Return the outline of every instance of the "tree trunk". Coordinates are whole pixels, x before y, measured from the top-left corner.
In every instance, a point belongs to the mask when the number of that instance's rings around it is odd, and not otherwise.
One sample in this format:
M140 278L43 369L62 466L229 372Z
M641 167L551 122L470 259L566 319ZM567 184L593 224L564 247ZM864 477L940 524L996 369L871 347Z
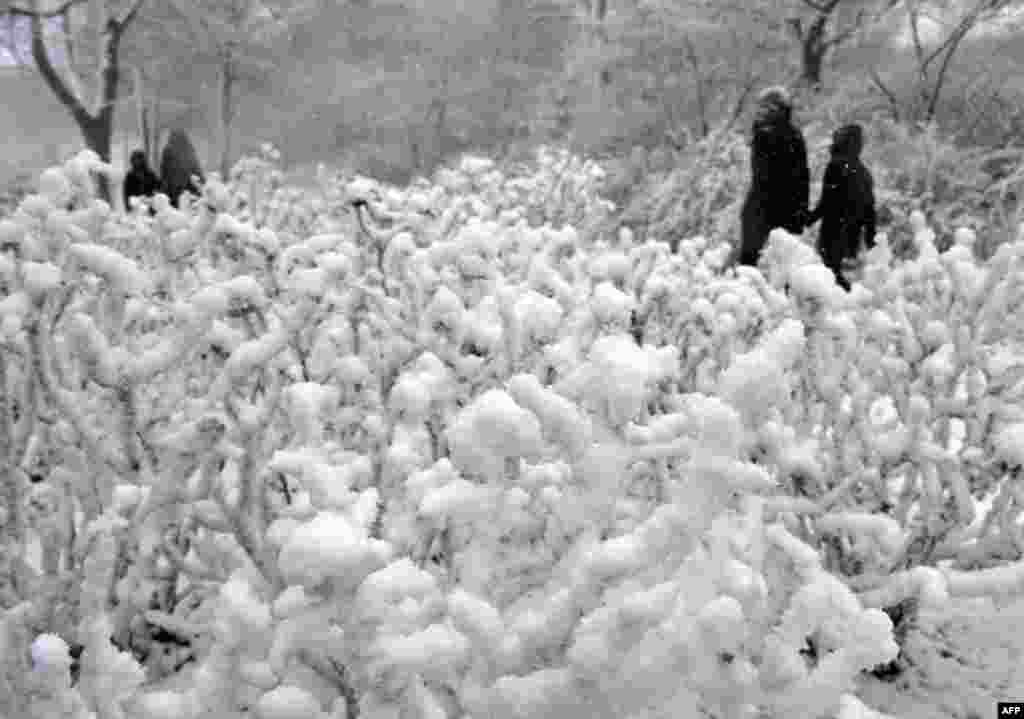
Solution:
M448 103L446 99L441 99L438 104L435 115L433 132L435 140L434 155L432 159L432 165L442 161L446 155L447 117Z
M934 120L938 109L938 105L950 65L962 42L974 27L977 21L976 15L964 20L947 41L948 47L945 55L942 59L927 103L925 114L925 122L929 123Z
M114 119L120 76L119 48L122 32L121 26L112 18L106 22L106 41L102 58L100 106L90 127L88 135L91 139L89 145L100 157L103 161L109 163L111 159ZM102 174L98 179L98 193L107 203L111 202L111 194L108 178Z
M608 5L607 0L595 0L593 7L592 26L592 40L596 49L596 57L600 58L599 62L603 62L606 52L607 44L607 32L605 27ZM612 75L610 68L602 66L595 78L598 108L603 107L607 88L611 85Z
M685 36L683 40L687 58L693 75L695 90L695 99L698 109L699 132L702 138L708 138L711 130L708 105L705 89L705 79L703 70L697 50L689 36ZM662 91L662 95L667 94Z
M827 32L828 15L819 15L814 19L801 39L801 80L809 89L816 90L821 89L825 57L829 48L827 40Z
M112 113L101 113L99 117L90 119L85 125L78 125L88 148L96 153L105 162L110 162L111 157L113 128L112 123L113 117ZM97 191L100 198L110 203L112 196L109 180L106 175L98 175L97 180Z
M147 162L152 168L157 166L155 159L156 154L153 139L152 125L153 121L152 115L149 107L142 107L140 114L140 131L142 135L143 149Z
M417 133L419 129L410 122L406 128L409 156L410 168L413 175L420 172L423 164L421 143Z
M143 87L142 72L137 68L133 68L133 78L134 96L136 107L138 130L142 144L142 150L148 163L152 168L157 165L155 157L156 153L153 132L153 115L150 104L147 100Z
M573 123L572 114L570 107L570 100L568 94L560 94L555 100L555 126L554 130L555 138L559 140L564 140L570 135Z
M233 55L229 48L222 63L221 76L220 118L221 122L221 153L219 165L222 180L226 182L230 179L230 175L232 152L234 105L233 95L236 80Z
M147 141L151 155L149 155L150 166L153 168L158 168L160 159L162 122L161 104L159 98L154 99L148 110L148 116L149 136Z
M86 108L80 96L76 95L54 67L50 59L44 36L42 16L37 13L30 13L32 29L32 56L44 81L71 115L79 129L88 148L96 153L105 162L110 162L114 116L120 78L119 47L124 29L134 16L140 3L137 3L121 22L110 17L106 21L101 34L104 40L99 74L100 86L98 107L92 113ZM98 178L98 196L109 203L111 199L109 180L104 175Z
M0 524L0 577L9 573L14 580L13 565L8 558L19 557L24 550L23 520L22 511L25 489L15 465L15 428L17 424L14 395L8 372L8 355L0 352L0 388L5 396L0 402L0 498L8 509L5 521ZM15 597L6 597L4 592L0 592L0 613L13 605L20 596L21 587L14 585ZM36 407L22 407L21 412L36 412Z

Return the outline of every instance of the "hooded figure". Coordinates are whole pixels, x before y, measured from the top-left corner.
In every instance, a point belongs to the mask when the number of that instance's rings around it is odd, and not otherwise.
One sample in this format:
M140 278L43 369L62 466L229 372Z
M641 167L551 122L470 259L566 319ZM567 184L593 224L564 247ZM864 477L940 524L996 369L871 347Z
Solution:
M809 196L810 175L808 167L806 144L802 132L792 124L792 103L788 92L782 88L775 87L764 90L760 95L751 140L751 183L741 212L742 229L738 262L747 265L755 265L772 229L783 228L792 233L801 233L805 226Z
M203 182L203 175L196 152L186 133L180 129L175 129L171 133L162 153L161 164L161 174L164 185L164 189L173 205L178 208L180 196L187 191L196 195L200 194L199 188L192 179L193 175Z
M809 224L822 220L818 241L818 250L824 262L834 273L838 284L848 291L851 286L842 273L843 260L855 258L859 253L862 240L869 249L875 245L876 217L872 175L860 159L863 143L863 128L858 124L847 124L834 131L830 152L831 156L824 175L822 193L817 206L810 215Z
M131 209L130 201L131 197L151 197L160 190L160 180L149 166L145 153L141 150L136 150L131 153L130 160L130 169L125 178L123 185L124 208L126 212Z

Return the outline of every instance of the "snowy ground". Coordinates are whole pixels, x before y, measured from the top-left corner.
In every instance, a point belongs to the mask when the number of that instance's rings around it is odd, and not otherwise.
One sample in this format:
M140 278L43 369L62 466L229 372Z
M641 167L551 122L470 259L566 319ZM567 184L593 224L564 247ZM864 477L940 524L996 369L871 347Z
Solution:
M947 613L923 626L908 637L907 650L914 664L910 672L892 682L865 680L857 693L866 704L877 710L908 719L987 719L995 716L997 701L1024 701L1024 599L997 607L991 600L955 601Z
M1024 598L1000 607L987 600L956 600L947 613L911 634L906 645L915 665L908 673L889 682L865 677L856 693L869 707L901 719L988 719L995 716L997 701L1024 701ZM160 684L160 689L179 689L191 686L191 666ZM222 719L242 719L244 713Z
M856 693L868 706L896 717L908 719L984 719L995 716L997 701L1024 701L1024 598L999 602L988 599L972 600L955 600L942 616L922 619L920 626L909 635L906 648L913 666L906 674L888 682L864 676ZM182 689L192 685L192 668L189 664L179 674L147 689ZM34 537L28 552L29 561L37 567L41 565L41 547ZM892 407L873 407L874 421L884 423L892 418ZM976 503L980 522L994 498L994 493ZM956 448L962 438L962 426L955 426L951 444ZM246 714L240 713L223 719L242 719ZM899 492L898 482L892 491Z

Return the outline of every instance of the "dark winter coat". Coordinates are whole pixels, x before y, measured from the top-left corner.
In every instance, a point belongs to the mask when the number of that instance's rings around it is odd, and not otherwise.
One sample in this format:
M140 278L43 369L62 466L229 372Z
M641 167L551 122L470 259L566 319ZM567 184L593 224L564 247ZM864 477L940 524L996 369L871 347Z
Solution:
M754 123L751 144L751 165L752 181L742 208L741 223L741 240L738 260L741 264L755 265L771 231L778 227L794 233L801 233L805 226L809 196L810 178L805 140L800 130L791 123L789 108L777 108L772 112L762 113Z
M159 179L149 166L144 153L140 151L134 151L131 156L131 168L125 178L123 185L123 194L125 211L130 210L130 198L135 197L151 197L161 190L161 184Z
M187 191L196 195L200 194L199 188L191 178L196 175L202 183L203 175L196 152L186 133L182 130L173 130L170 135L162 153L160 171L165 191L174 207L178 207L181 195Z
M869 248L875 245L876 217L872 175L860 158L863 142L863 132L859 125L848 125L834 132L830 160L825 171L821 197L810 217L811 223L821 220L817 247L825 264L838 273L844 260L858 256L862 242ZM845 279L839 282L846 287Z

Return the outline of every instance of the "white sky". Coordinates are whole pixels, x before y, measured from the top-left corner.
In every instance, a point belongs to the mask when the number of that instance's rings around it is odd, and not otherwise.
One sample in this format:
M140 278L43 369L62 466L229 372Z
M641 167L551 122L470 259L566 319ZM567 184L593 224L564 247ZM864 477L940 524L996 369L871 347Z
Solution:
M991 35L1014 30L1019 31L1024 20L1024 6L1012 6L1004 10L999 17L976 27L972 32L972 36ZM951 26L961 19L959 15L949 15L940 21L932 18L923 17L918 25L922 40L925 45L939 41L945 37ZM905 46L909 46L911 42L909 19L902 15L902 21L903 27L901 35L897 36L896 42Z
M1024 6L1016 6L1007 9L999 20L976 29L975 34L995 33L1015 27L1019 30L1024 23ZM942 27L939 23L925 19L921 24L922 39L927 43L937 40L942 35ZM15 59L5 47L0 47L0 66L13 66L17 64ZM910 43L909 26L904 29L904 34L897 39L897 43ZM6 44L6 27L0 26L0 45ZM23 52L25 57L29 57L29 49L27 45L28 36L26 32ZM59 25L59 20L55 20L55 25Z
M5 18L0 24L0 66L12 66L16 64L16 60L11 54L6 47L9 42L7 35L9 27L8 23ZM22 55L26 58L30 58L30 49L29 45L30 39L27 26L28 18L19 18L19 21L23 24L19 34ZM55 18L48 22L49 28L55 31L60 28L60 18ZM50 53L56 61L58 58L56 53Z

